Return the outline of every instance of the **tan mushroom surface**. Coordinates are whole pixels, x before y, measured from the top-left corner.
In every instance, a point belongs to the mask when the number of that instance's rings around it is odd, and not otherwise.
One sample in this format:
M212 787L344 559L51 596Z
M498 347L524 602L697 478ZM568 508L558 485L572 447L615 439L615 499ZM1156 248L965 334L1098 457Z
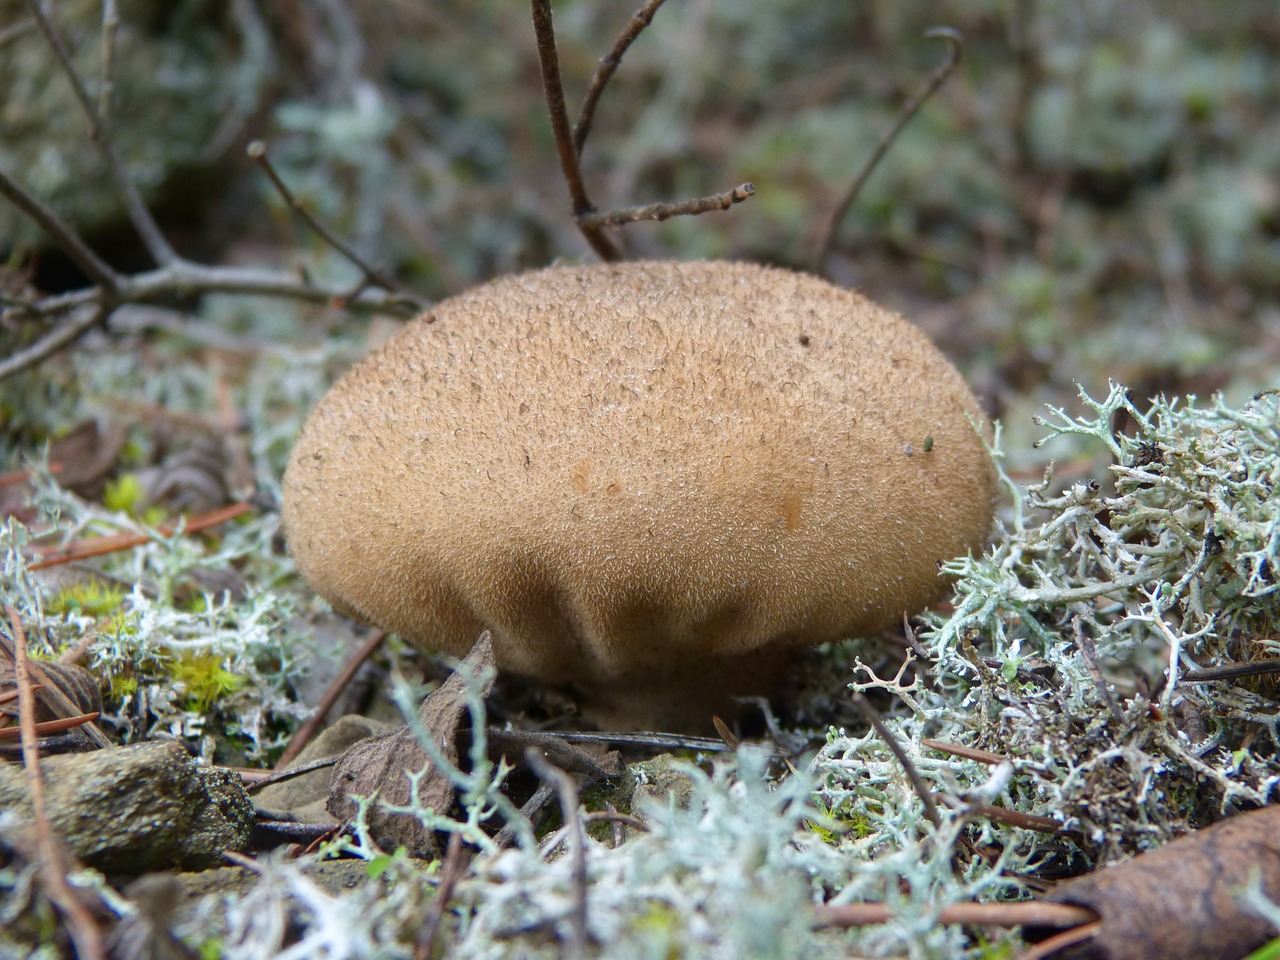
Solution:
M980 548L991 522L996 481L978 429L979 406L956 370L915 326L858 294L803 274L737 262L629 262L554 268L503 278L442 302L348 372L322 400L300 433L284 481L284 524L299 570L336 608L429 648L464 656L483 629L490 629L499 667L575 689L586 711L608 725L674 729L703 727L731 694L769 692L797 647L881 631L938 598L945 588L937 562Z

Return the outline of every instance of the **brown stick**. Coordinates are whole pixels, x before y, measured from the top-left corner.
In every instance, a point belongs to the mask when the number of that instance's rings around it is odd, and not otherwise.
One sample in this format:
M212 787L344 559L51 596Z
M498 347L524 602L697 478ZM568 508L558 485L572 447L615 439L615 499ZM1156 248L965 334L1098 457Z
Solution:
M274 767L276 773L284 771L310 741L338 698L350 683L359 669L382 644L387 634L382 630L374 630L358 650L348 661L340 674L327 689L314 714L299 728Z
M929 739L923 739L921 742L922 746L951 755L991 765L997 765L1001 763L1008 762L1008 758L996 753L947 742Z
M40 873L47 895L66 919L68 930L78 956L84 960L105 960L106 955L101 932L88 909L80 901L67 883L63 853L52 832L46 814L35 720L35 707L28 670L27 639L19 614L13 607L6 605L5 609L13 633L15 649L15 680L19 694L19 713L23 757L40 860Z
M64 564L91 557L103 555L145 544L153 540L152 536L143 534L118 534L75 541L65 546L49 548L37 548L37 552L44 554L46 558L28 566L28 570L37 570ZM253 510L253 506L246 502L239 502L192 518L186 522L182 529L187 534L195 533L228 521ZM171 538L179 528L175 525L166 525L158 528L158 534Z
M61 732L92 723L101 715L96 711L91 713L36 723L32 731L39 737ZM0 740L8 740L19 739L21 735L21 727L16 728L5 726L0 726ZM31 687L32 694L43 686L37 683ZM21 695L21 691L15 689L14 694Z
M974 903L956 904L943 908L938 917L938 922L944 924L987 925L1004 927L1029 926L1072 928L1098 921L1098 915L1088 908L1037 901L1012 903ZM814 909L814 926L847 928L858 926L886 923L893 919L894 913L890 905L881 903L864 903L844 905L820 905Z
M648 0L644 7L635 13L609 52L599 63L589 83L573 132L573 144L576 155L580 158L592 125L596 106L606 86L618 68L627 49L651 22L657 10L665 0Z
M1019 955L1017 960L1044 960L1058 953L1064 948L1090 939L1102 929L1102 920L1097 920L1065 931L1047 939Z
M934 92L939 89L961 61L963 50L963 37L952 28L941 27L929 30L924 36L945 40L949 46L947 60L933 72L924 86L903 107L896 122L882 135L871 155L856 176L845 194L833 209L821 232L817 250L812 263L812 273L823 276L825 262L831 251L839 224L853 204L872 173L902 130Z
M580 219L595 212L586 190L568 119L549 0L531 0L531 8L546 102L563 174L569 191L573 216L584 237L603 261L619 261L622 254L599 226L588 226Z
M414 948L413 960L429 960L432 956L443 918L457 883L464 874L470 858L462 844L461 835L455 832L450 837L442 865L440 882L428 916Z
M570 960L578 960L585 956L588 944L587 915L587 873L585 843L576 788L569 775L548 762L538 750L531 748L525 752L525 760L546 785L553 785L558 795L565 827L568 832L572 872L573 896L570 916L572 937L562 955Z
M878 713L862 692L855 692L853 696L854 704L873 727L878 735L889 748L904 769L917 795L922 801L926 814L935 827L941 829L942 819L931 792L915 765L897 740L884 724Z

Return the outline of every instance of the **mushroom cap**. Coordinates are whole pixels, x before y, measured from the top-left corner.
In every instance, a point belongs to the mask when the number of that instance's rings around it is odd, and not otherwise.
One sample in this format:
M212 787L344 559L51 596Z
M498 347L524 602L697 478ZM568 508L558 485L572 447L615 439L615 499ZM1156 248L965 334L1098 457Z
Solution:
M702 725L729 694L765 691L795 648L883 630L935 600L946 589L937 563L980 547L991 525L996 478L978 429L979 406L959 374L918 329L886 308L807 274L737 262L628 262L553 268L502 278L442 302L349 371L322 400L302 430L284 479L283 524L299 570L337 608L424 646L462 656L488 628L499 667L577 689L587 711L618 725L685 727Z

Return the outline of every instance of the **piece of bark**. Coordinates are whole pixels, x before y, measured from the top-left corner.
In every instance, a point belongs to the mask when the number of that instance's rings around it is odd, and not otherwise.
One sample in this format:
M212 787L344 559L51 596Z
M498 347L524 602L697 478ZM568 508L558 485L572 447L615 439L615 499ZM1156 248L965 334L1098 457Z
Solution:
M236 774L223 768L201 767L176 741L152 741L127 746L42 759L46 813L53 830L81 862L109 874L135 874L158 869L197 869L222 864L224 850L246 850L253 825L253 806ZM15 811L23 820L31 817L29 788L25 773L18 764L0 764L0 808Z
M1240 905L1239 893L1256 873L1264 893L1274 902L1280 901L1280 806L1273 806L1231 818L1125 862L1061 884L1045 900L1091 908L1101 917L1101 928L1090 940L1051 954L1057 960L1226 960L1243 957L1278 935L1274 926ZM1054 931L1026 930L1028 940L1044 939Z
M351 823L357 813L356 797L378 796L367 812L367 825L376 843L389 850L403 845L411 855L429 858L438 854L436 839L416 817L388 812L383 805L405 806L410 800L411 784L408 774L425 770L418 792L418 806L446 816L454 801L455 787L446 773L434 768L430 758L408 726L392 732L364 739L345 751L332 773L327 811L341 823ZM456 672L424 700L418 711L420 719L450 763L458 764L457 737L467 710L466 683L460 671ZM462 663L476 676L482 671L488 678L479 695L486 696L492 687L494 662L491 639L485 631Z

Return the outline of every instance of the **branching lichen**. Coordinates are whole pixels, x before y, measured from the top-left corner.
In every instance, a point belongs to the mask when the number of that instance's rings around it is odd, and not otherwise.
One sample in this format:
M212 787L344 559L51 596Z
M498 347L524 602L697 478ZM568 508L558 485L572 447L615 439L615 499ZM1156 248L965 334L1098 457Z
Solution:
M985 555L954 560L944 570L957 578L954 613L934 619L924 641L936 658L939 685L917 716L934 719L946 708L963 708L945 722L947 735L1025 762L1031 777L1028 811L1060 817L1108 855L1168 839L1228 805L1265 803L1280 781L1274 703L1256 679L1186 682L1187 672L1275 657L1280 616L1278 570L1280 559L1280 411L1276 392L1263 393L1236 409L1217 398L1208 408L1157 398L1144 413L1115 385L1101 403L1081 393L1088 415L1074 418L1055 408L1042 422L1050 436L1076 435L1096 441L1111 455L1110 476L1054 489L1052 465L1041 483L1019 493L1012 520ZM1259 725L1271 736L1245 738L1248 728ZM1133 423L1132 436L1114 428L1121 418Z

